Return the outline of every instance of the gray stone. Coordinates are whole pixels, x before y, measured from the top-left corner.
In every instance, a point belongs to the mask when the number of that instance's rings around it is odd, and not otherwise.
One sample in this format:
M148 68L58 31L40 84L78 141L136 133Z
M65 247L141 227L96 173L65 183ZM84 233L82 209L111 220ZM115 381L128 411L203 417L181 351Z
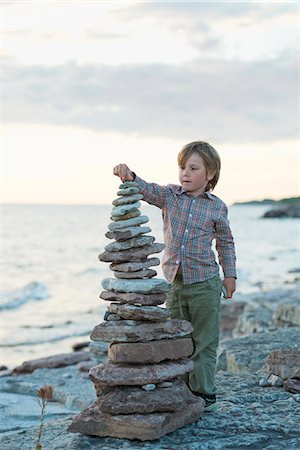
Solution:
M138 187L138 183L134 181L126 181L121 184L120 183L119 189L124 189L132 187Z
M269 376L268 381L269 384L276 387L281 387L283 386L283 382L282 378L276 375L273 374Z
M71 432L77 432L100 437L110 436L125 439L138 439L142 441L156 440L173 431L199 419L203 412L203 402L192 403L188 404L184 411L155 413L151 414L139 414L111 415L100 412L97 401L84 411L75 417L68 429Z
M193 342L191 338L182 338L180 339L167 339L147 342L131 343L114 343L109 346L108 357L111 361L119 363L144 364L157 363L166 360L175 360L191 356L194 350Z
M227 301L222 302L221 315L221 326L220 328L222 337L232 337L232 333L237 324L238 319L242 314L247 303L244 301L235 301L231 303Z
M111 214L113 217L116 216L124 216L129 213L135 211L139 209L141 205L141 204L138 200L138 202L127 204L116 206L112 208Z
M290 349L294 348L298 348L299 336L299 329L294 327L290 328L284 328L271 332L256 333L252 335L230 340L221 341L219 349L218 368L222 370L226 370L234 372L238 371L247 372L257 372L266 369L266 360L268 355L274 350L282 348L286 348Z
M135 195L119 197L114 200L113 200L112 204L115 206L123 205L125 204L134 203L144 198L142 194L133 194Z
M268 387L272 385L269 383L267 378L261 378L259 382L259 386L262 387Z
M153 245L146 245L143 247L133 250L126 250L118 252L105 252L101 253L98 257L100 261L107 262L121 263L122 262L139 261L144 259L148 256L155 253L159 253L165 248L164 244L156 243L151 244Z
M185 336L191 333L193 329L191 323L185 320L172 319L165 322L148 322L150 323L124 320L117 322L104 322L96 326L91 333L91 340L97 341L114 342L141 342L164 339L170 339Z
M114 263L110 264L109 268L113 271L130 272L134 272L154 266L156 266L160 264L160 262L159 258L150 258L137 262L133 262L119 263L121 264Z
M110 252L117 252L134 248L137 248L142 247L146 245L150 245L154 242L155 238L152 236L139 236L127 240L125 241L115 241L105 246L105 251Z
M170 318L170 309L162 308L158 306L138 306L115 303L112 303L107 307L110 312L118 314L121 318L130 320L151 321L157 322L160 321L164 321Z
M173 385L173 382L164 381L164 382L158 384L157 386L160 388L167 388ZM187 385L184 382L185 386Z
M149 269L144 269L146 270L142 270L134 272L125 272L115 271L114 274L115 277L121 279L140 279L151 278L157 275L157 273L155 270Z
M290 349L288 348L281 348L277 350L272 351L268 356L266 361L267 365L268 374L272 374L280 376L283 379L293 378L300 367L300 340L299 338L299 347ZM300 333L298 337L300 338Z
M124 385L128 386L137 385L141 386L147 384L152 383L156 384L182 375L194 369L194 363L190 359L184 358L179 360L144 365L122 364L121 363L117 364L110 362L100 364L90 369L89 376L95 385L113 386L118 385Z
M280 322L285 322L294 326L300 326L300 308L299 301L291 300L286 300L286 302L278 305L274 314L274 321L277 322L282 323Z
M129 188L120 189L117 193L118 196L125 196L139 193L139 188L137 187L127 187Z
M104 278L101 283L104 290L112 290L118 292L134 292L147 294L150 293L164 293L169 291L171 284L165 280L157 278L153 279L141 280L131 280L108 278Z
M14 374L18 374L31 373L37 369L44 368L57 368L76 364L82 361L87 361L91 359L91 354L87 351L83 351L79 352L75 352L71 353L54 355L49 357L35 359L23 362L21 365L16 367L13 371Z
M119 293L111 291L103 291L100 295L100 299L107 301L117 301L121 303L127 304L151 306L159 305L164 303L166 299L166 294L150 294L128 293Z
M114 222L111 222L108 226L109 230L111 230L112 231L121 229L135 226L143 224L149 222L149 218L148 217L144 215L140 215L139 217L131 218L131 219Z
M112 231L108 231L105 235L106 237L110 239L114 239L117 241L123 241L143 234L148 233L152 230L148 227L134 226L136 227L132 227L124 228L120 230Z
M98 404L101 411L111 414L130 414L134 413L145 414L154 412L171 411L177 411L184 410L188 403L193 403L199 401L199 397L194 396L182 380L177 379L174 383L168 383L172 385L161 389L154 384L148 384L141 387L127 386L118 386L113 388L107 393L99 397Z
M143 385L142 388L145 391L152 391L156 389L156 385L154 384L145 384L147 385ZM141 411L139 411L136 410L132 412L137 412L141 413ZM149 412L151 411L147 411L145 412ZM153 412L152 410L151 412Z
M111 216L111 220L116 221L121 221L137 217L141 215L141 211L136 209L136 210L127 213L127 214L120 216Z

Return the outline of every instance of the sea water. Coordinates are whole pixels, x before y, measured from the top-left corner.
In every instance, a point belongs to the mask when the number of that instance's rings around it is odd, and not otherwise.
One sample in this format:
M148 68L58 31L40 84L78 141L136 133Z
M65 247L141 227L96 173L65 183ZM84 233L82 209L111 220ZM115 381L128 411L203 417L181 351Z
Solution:
M98 298L102 289L100 279L112 276L108 263L99 262L98 255L109 241L105 236L110 220L111 206L17 205L3 205L2 270L2 289L1 314L2 318L1 363L13 367L27 360L71 351L73 344L89 340L89 334L96 324L101 322L108 303ZM295 219L261 219L268 206L235 205L229 207L229 218L236 245L238 277L236 299L253 292L274 290L290 287L299 276L295 270L300 268L299 255L299 221ZM161 213L159 209L143 204L141 208L143 213L150 217L149 225L157 242L163 242ZM160 265L154 269L158 271L158 277L163 277Z

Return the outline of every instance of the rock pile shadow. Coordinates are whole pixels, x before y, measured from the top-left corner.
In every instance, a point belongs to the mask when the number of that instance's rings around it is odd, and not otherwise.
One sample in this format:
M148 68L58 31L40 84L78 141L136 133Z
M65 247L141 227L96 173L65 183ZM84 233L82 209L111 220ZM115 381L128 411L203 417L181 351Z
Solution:
M135 182L126 182L121 185L113 204L111 221L106 237L113 240L99 256L100 261L109 262L115 277L102 280L103 291L99 298L110 302L104 317L104 322L96 326L91 334L91 339L96 342L101 341L109 342L108 361L91 368L89 375L94 384L97 395L97 400L73 419L68 431L103 437L113 437L144 440L154 440L200 418L204 408L204 400L193 395L182 378L186 374L193 369L193 362L188 358L193 352L193 343L190 337L192 326L187 320L170 320L170 310L159 306L165 302L170 285L166 280L156 278L157 272L151 268L160 264L160 260L150 255L162 252L164 244L155 243L155 238L147 234L152 231L146 224L149 220L147 216L141 215L140 208L142 197Z

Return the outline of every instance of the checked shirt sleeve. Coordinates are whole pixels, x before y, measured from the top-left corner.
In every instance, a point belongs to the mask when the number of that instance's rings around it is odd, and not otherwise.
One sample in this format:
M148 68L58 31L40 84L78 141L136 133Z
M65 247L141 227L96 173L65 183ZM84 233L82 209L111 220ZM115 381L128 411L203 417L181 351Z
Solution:
M236 269L235 265L236 259L234 242L233 238L229 224L228 216L228 211L227 207L224 203L221 209L221 213L215 225L216 233L215 232L216 244L216 248L218 253L219 259L220 264L223 270L224 277L232 277L236 278Z
M157 208L162 208L166 205L167 201L167 196L169 192L169 188L166 186L161 186L155 183L149 183L143 180L136 175L134 181L136 181L138 185L140 192L144 196L143 200L150 204L159 207Z

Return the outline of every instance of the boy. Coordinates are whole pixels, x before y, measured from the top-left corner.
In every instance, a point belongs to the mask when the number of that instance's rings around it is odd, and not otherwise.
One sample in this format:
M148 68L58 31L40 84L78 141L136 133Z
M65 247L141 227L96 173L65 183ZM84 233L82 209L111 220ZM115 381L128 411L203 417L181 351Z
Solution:
M227 208L223 201L211 193L219 179L221 163L218 153L211 145L203 141L198 141L186 144L178 154L179 175L180 185L161 186L154 183L147 183L139 177L124 164L120 164L114 167L114 173L124 181L136 181L145 201L162 209L165 248L162 267L166 279L173 283L165 305L171 309L171 318L185 319L191 322L193 326L192 338L194 343L194 352L191 358L194 362L194 370L189 373L187 381L191 391L205 399L207 409L211 409L216 400L215 374L220 323L220 299L223 285L226 291L226 298L231 298L236 287L235 252L234 243L227 216ZM224 275L223 283L219 275L219 267L215 260L215 256L211 248L211 242L216 238L216 247Z

